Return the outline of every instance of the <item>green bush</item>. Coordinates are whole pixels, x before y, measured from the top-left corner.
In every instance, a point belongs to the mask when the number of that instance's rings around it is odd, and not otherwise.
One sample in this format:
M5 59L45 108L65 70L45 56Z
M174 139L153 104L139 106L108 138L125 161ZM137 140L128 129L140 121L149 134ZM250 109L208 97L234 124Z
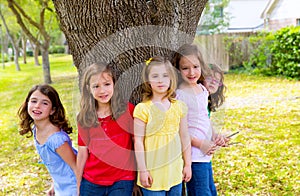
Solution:
M2 55L0 52L0 62L5 61L3 62L8 62L9 61L9 57L8 56L5 52L3 55L3 59L2 60Z
M229 55L232 60L230 62L231 68L242 67L249 72L262 74L267 75L278 75L283 76L290 78L300 79L300 26L296 27L287 27L282 29L275 32L262 32L252 35L249 37L236 36L234 37L228 37L224 39L226 46Z
M26 55L32 57L33 55L33 51L26 51Z
M245 62L244 66L254 68L254 73L262 73L265 75L275 75L270 72L270 70L269 72L272 61L272 54L271 49L274 42L274 34L269 32L262 32L258 34L256 35L258 36L252 36L250 37L249 42L251 49L252 49L250 54L249 61Z
M272 46L271 51L273 55L272 58L272 64L270 68L271 71L277 75L282 75L293 78L300 78L300 28L299 26L297 27L290 27L284 28L276 32L274 36L275 38L274 44Z
M249 59L247 53L248 53L248 49L247 46L249 45L248 42L248 37L247 37L235 35L233 36L229 36L224 38L224 41L226 49L229 55L229 60L230 68L236 69L244 65L244 62L248 60Z
M65 53L65 47L61 45L53 45L55 46L50 46L49 50L49 54L54 54Z

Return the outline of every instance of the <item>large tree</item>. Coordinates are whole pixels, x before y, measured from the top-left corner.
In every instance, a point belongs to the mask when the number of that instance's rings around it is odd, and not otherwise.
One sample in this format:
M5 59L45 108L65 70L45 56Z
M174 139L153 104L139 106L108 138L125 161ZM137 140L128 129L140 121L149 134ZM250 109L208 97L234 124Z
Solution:
M148 59L154 55L170 55L180 46L185 43L189 43L193 42L194 37L198 22L207 0L100 0L53 0L54 4L62 30L66 37L74 62L79 74L79 82L85 68L95 61L103 61L112 64L118 78L117 86L121 87L124 98L136 102L140 101L140 96L138 87L141 83L140 78L141 63Z

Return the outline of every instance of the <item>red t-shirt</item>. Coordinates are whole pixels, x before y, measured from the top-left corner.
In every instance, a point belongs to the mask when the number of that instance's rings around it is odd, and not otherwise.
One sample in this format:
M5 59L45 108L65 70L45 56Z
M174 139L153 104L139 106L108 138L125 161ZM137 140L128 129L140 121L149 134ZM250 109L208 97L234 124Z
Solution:
M89 155L84 167L83 176L85 179L93 183L106 186L111 185L116 181L125 180L134 180L136 176L135 160L133 146L133 115L134 105L129 103L128 106L127 111L120 116L117 120L112 120L111 116L104 118L99 118L100 125L97 127L93 127L88 129L84 129L78 124L78 146L88 146Z

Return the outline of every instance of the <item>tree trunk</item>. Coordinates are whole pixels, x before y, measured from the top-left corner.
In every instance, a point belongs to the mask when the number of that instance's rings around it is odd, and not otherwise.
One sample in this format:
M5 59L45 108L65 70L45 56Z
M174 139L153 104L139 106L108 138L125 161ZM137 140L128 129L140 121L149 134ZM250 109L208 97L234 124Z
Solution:
M23 35L22 34L22 38L23 52L23 63L26 64L27 64L27 56L26 49L27 43L26 45L27 41L27 40L25 36Z
M119 85L123 91L122 95L125 99L129 99L134 103L140 102L140 72L144 61L155 55L160 55L169 56L183 44L193 42L194 37L197 25L203 9L208 0L154 0L150 1L142 0L122 0L118 1L104 0L100 1L96 0L53 0L60 23L61 28L65 35L76 67L78 71L80 81L85 68L95 61L103 61L112 64L118 78L117 86Z
M39 54L39 47L37 46L33 46L33 50L34 62L36 66L40 66L39 59L38 60Z
M44 83L49 84L53 83L52 82L50 73L50 69L49 54L48 49L43 49L41 50L42 54L42 63L43 71L44 79Z
M19 64L18 60L19 56L19 41L18 39L14 39L14 38L9 29L6 23L6 21L3 15L2 14L1 9L0 11L0 15L2 22L3 23L6 30L7 35L9 39L10 40L13 47L14 53L14 60L17 72L21 70Z
M20 71L21 70L20 67L18 60L19 58L19 50L18 45L17 47L13 47L14 51L14 60L16 67L16 71Z

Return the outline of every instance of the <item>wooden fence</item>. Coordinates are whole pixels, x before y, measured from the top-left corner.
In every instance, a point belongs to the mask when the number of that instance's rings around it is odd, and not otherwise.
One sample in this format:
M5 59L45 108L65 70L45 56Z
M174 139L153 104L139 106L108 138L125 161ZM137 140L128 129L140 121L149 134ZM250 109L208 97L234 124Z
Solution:
M238 52L244 56L240 57L234 57L234 55L231 55L227 52L225 43L224 42L225 38L232 37L243 37L247 38L251 35L255 35L255 33L249 32L245 33L236 33L224 34L204 35L200 35L195 37L195 43L199 45L203 54L204 59L208 63L213 63L219 65L223 70L223 71L227 72L231 66L241 63L249 58L251 51L249 50L248 43L248 39L245 39L245 42L244 42L237 47L236 43L231 43L230 52L232 54L233 54L238 51L233 51L236 50L241 50Z

